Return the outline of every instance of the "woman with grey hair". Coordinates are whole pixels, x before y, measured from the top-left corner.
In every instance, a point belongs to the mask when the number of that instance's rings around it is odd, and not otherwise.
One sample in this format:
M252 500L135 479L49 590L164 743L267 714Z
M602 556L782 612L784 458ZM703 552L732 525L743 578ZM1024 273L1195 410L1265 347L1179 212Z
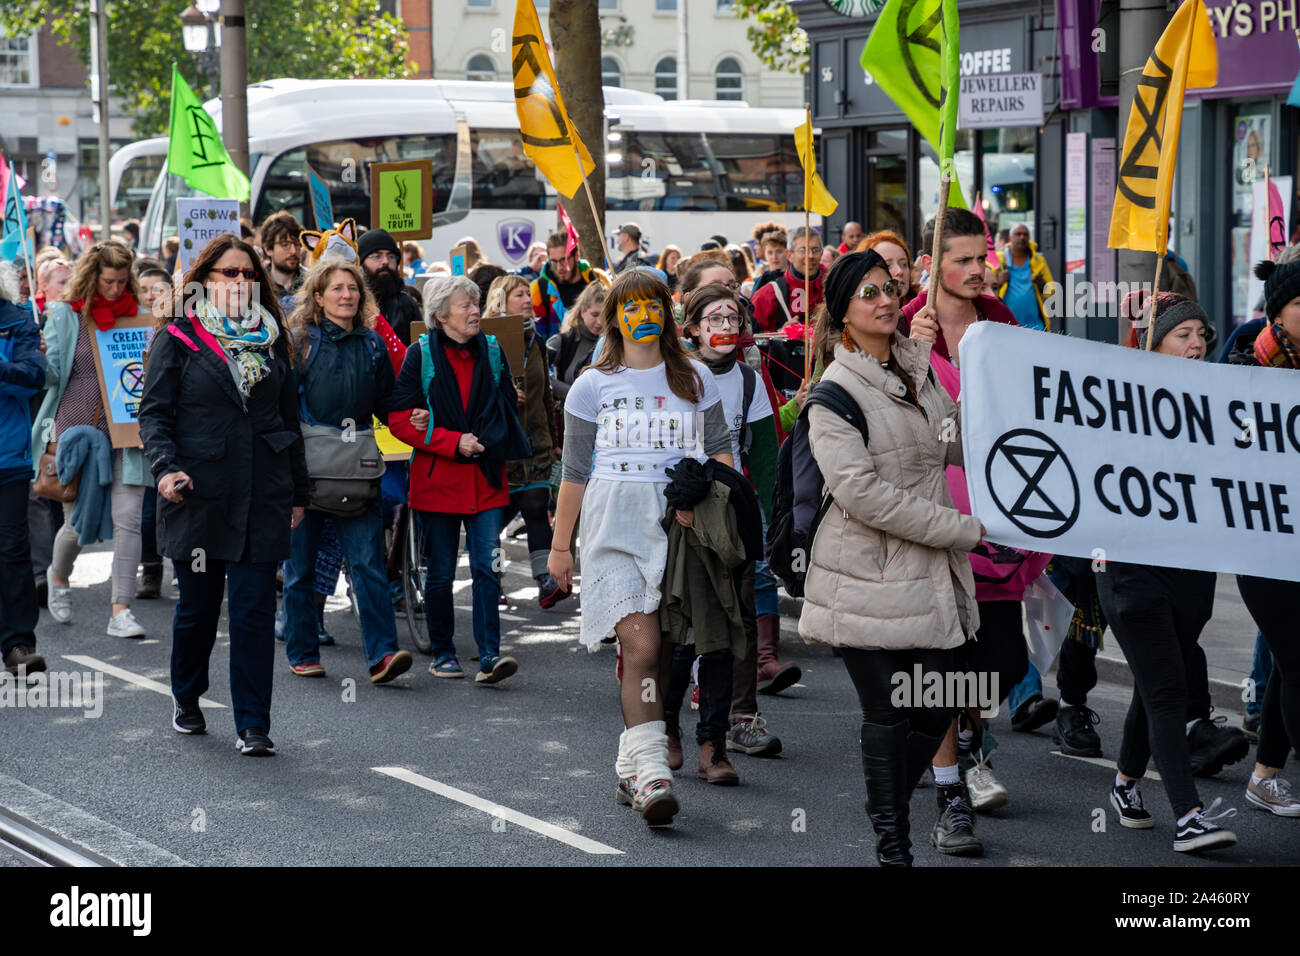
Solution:
M500 656L499 582L493 566L501 524L502 509L510 502L505 462L531 457L532 449L516 415L517 396L509 366L499 345L480 331L479 288L464 275L430 280L423 290L423 312L430 331L408 350L391 401L390 428L394 435L413 447L409 503L421 523L427 572L425 597L426 621L435 657L429 671L436 677L463 678L455 647L452 593L462 524L465 529L473 581L473 628L480 661L477 683L496 683L514 674L519 665L513 658Z

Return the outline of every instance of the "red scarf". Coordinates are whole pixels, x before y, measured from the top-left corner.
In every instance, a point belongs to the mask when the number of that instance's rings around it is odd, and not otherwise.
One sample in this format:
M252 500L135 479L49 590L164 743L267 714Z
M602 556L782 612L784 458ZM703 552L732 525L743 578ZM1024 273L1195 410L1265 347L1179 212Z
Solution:
M97 293L90 304L90 313L100 331L106 331L112 328L118 318L138 315L140 308L132 293L126 292L117 299L110 301ZM71 308L78 314L82 314L85 304L85 299L69 302Z
M1290 341L1278 323L1274 322L1266 326L1255 341L1253 349L1255 357L1262 367L1288 367L1300 370L1300 352Z

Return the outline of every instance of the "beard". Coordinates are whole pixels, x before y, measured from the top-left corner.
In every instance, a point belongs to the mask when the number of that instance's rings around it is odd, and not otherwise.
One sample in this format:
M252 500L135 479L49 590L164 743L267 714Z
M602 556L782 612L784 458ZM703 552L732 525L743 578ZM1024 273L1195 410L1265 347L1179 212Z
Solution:
M384 267L376 272L367 274L367 283L378 302L387 302L402 291L404 284L403 278L398 274Z

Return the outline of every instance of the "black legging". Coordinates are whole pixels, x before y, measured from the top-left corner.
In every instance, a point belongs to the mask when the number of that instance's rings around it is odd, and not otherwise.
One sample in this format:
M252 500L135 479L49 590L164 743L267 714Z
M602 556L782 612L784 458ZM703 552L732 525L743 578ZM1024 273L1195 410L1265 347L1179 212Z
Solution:
M920 665L922 674L933 672L944 674L957 669L959 649L926 649L870 650L841 647L842 659L856 690L862 710L864 724L891 726L906 722L910 731L937 738L945 734L956 711L956 707L895 707L891 700L895 689L894 674L903 673L911 680L916 664Z
M1274 672L1265 689L1256 760L1263 765L1279 769L1284 766L1291 742L1300 740L1300 635L1295 622L1300 594L1300 582L1287 581L1239 575L1237 581L1239 591L1274 658ZM1276 700L1269 701L1276 692Z
M550 492L549 486L511 492L509 503L502 513L502 529L518 514L522 513L525 523L533 577L539 577L546 572L545 562L552 546L552 535L548 507ZM540 553L542 557L539 564L537 557Z
M1186 729L1188 698L1187 659L1212 614L1216 576L1213 572L1148 567L1110 562L1105 573L1097 575L1099 599L1105 616L1126 657L1134 678L1134 689L1126 721L1117 768L1126 777L1141 779L1153 755L1176 818L1181 818L1202 803L1193 780Z
M699 702L699 718L696 730L696 743L702 745L708 741L722 742L724 749L732 691L732 674L733 662L731 650L724 648L701 655L698 670ZM694 645L677 644L672 649L668 691L664 703L665 721L670 732L675 730L680 737L679 715L690 680L691 667L696 655Z
M977 674L996 674L998 681L996 688L998 705L1004 701L1011 690L1027 672L1029 664L1026 641L1024 635L1023 604L1018 600L979 601L980 626L974 641L968 641L962 648L961 662L965 670Z

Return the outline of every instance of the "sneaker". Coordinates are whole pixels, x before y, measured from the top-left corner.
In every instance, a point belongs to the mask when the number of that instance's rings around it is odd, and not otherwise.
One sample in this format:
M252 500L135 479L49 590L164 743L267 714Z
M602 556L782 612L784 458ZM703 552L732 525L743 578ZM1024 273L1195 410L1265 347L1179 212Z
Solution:
M563 589L548 572L539 581L539 603L541 608L545 610L553 607L561 601L571 596L573 592Z
M937 794L940 817L930 835L930 842L940 852L947 855L983 855L983 846L974 833L973 813L966 787L959 783L955 785L938 785Z
M431 664L429 668L429 673L435 677L444 678L464 678L464 673L456 658L449 658L441 662Z
M253 727L239 733L237 740L237 748L243 755L256 756L268 756L276 754L276 749L263 727Z
M483 657L480 662L480 671L475 678L475 683L492 684L502 681L516 673L518 669L518 664L516 660L508 655L498 657Z
M409 669L413 663L413 659L410 653L404 650L400 650L387 655L377 664L370 668L370 679L372 683L377 685L389 682Z
M1219 826L1217 821L1236 815L1236 808L1229 808L1218 813L1214 812L1222 802L1222 797L1216 797L1208 809L1198 811L1184 824L1178 827L1173 847L1176 852L1192 852L1230 846L1237 842L1236 834Z
M1206 777L1214 776L1226 765L1237 762L1246 756L1250 748L1249 742L1242 730L1226 727L1226 717L1221 715L1214 718L1202 718L1195 721L1187 733L1188 748L1193 776Z
M145 637L145 631L133 614L130 608L125 608L110 619L107 629L108 636L126 638L141 638Z
M1242 723L1242 731L1250 742L1257 743L1261 717L1260 712L1254 712L1245 714Z
M282 643L285 642L286 613L282 605L277 610L274 625L274 630L275 640Z
M1253 779L1249 781L1245 793L1247 801L1260 808L1282 817L1300 817L1300 799L1291 794L1289 782L1277 776L1261 780L1257 785Z
M25 674L32 674L46 670L46 663L43 657L36 653L34 647L27 645L18 645L11 648L3 657L5 671L16 676L21 672Z
M206 730L206 723L198 704L186 705L174 699L173 729L179 733L193 735L204 734Z
M1100 738L1093 728L1101 718L1092 710L1085 706L1079 707L1068 705L1059 706L1053 738L1063 753L1074 756L1093 757L1102 757Z
M1137 780L1127 785L1114 784L1110 794L1110 802L1119 815L1121 825L1127 828L1138 829L1149 829L1155 825L1150 813L1144 809Z
M70 586L58 586L53 583L52 569L46 572L48 595L47 602L49 614L59 624L72 624L73 614L71 602L71 591Z
M782 747L780 739L766 731L766 720L759 715L754 714L733 723L727 733L726 739L727 749L753 756L773 757L781 753Z
M302 677L323 678L326 676L326 672L322 665L316 661L300 664L290 664L290 670L295 674Z
M163 566L161 560L160 562L143 564L139 583L135 595L135 599L156 599L160 597L162 584Z
M987 760L976 764L966 773L966 783L973 811L987 812L1004 806L1008 801L1009 794L1006 788L994 776Z
M635 807L637 798L636 781L635 775L630 777L620 778L618 784L616 791L616 803L623 806Z
M673 818L680 810L679 804L671 790L671 781L666 779L651 780L645 787L637 789L634 808L638 810L648 827L663 827L670 826Z
M1011 720L1011 726L1013 731L1026 733L1031 732L1055 719L1058 713L1059 707L1058 701L1044 698L1040 695L1035 695L1020 705L1013 714Z
M498 610L508 610L510 606L509 598L505 594L503 590L499 595L498 604Z

